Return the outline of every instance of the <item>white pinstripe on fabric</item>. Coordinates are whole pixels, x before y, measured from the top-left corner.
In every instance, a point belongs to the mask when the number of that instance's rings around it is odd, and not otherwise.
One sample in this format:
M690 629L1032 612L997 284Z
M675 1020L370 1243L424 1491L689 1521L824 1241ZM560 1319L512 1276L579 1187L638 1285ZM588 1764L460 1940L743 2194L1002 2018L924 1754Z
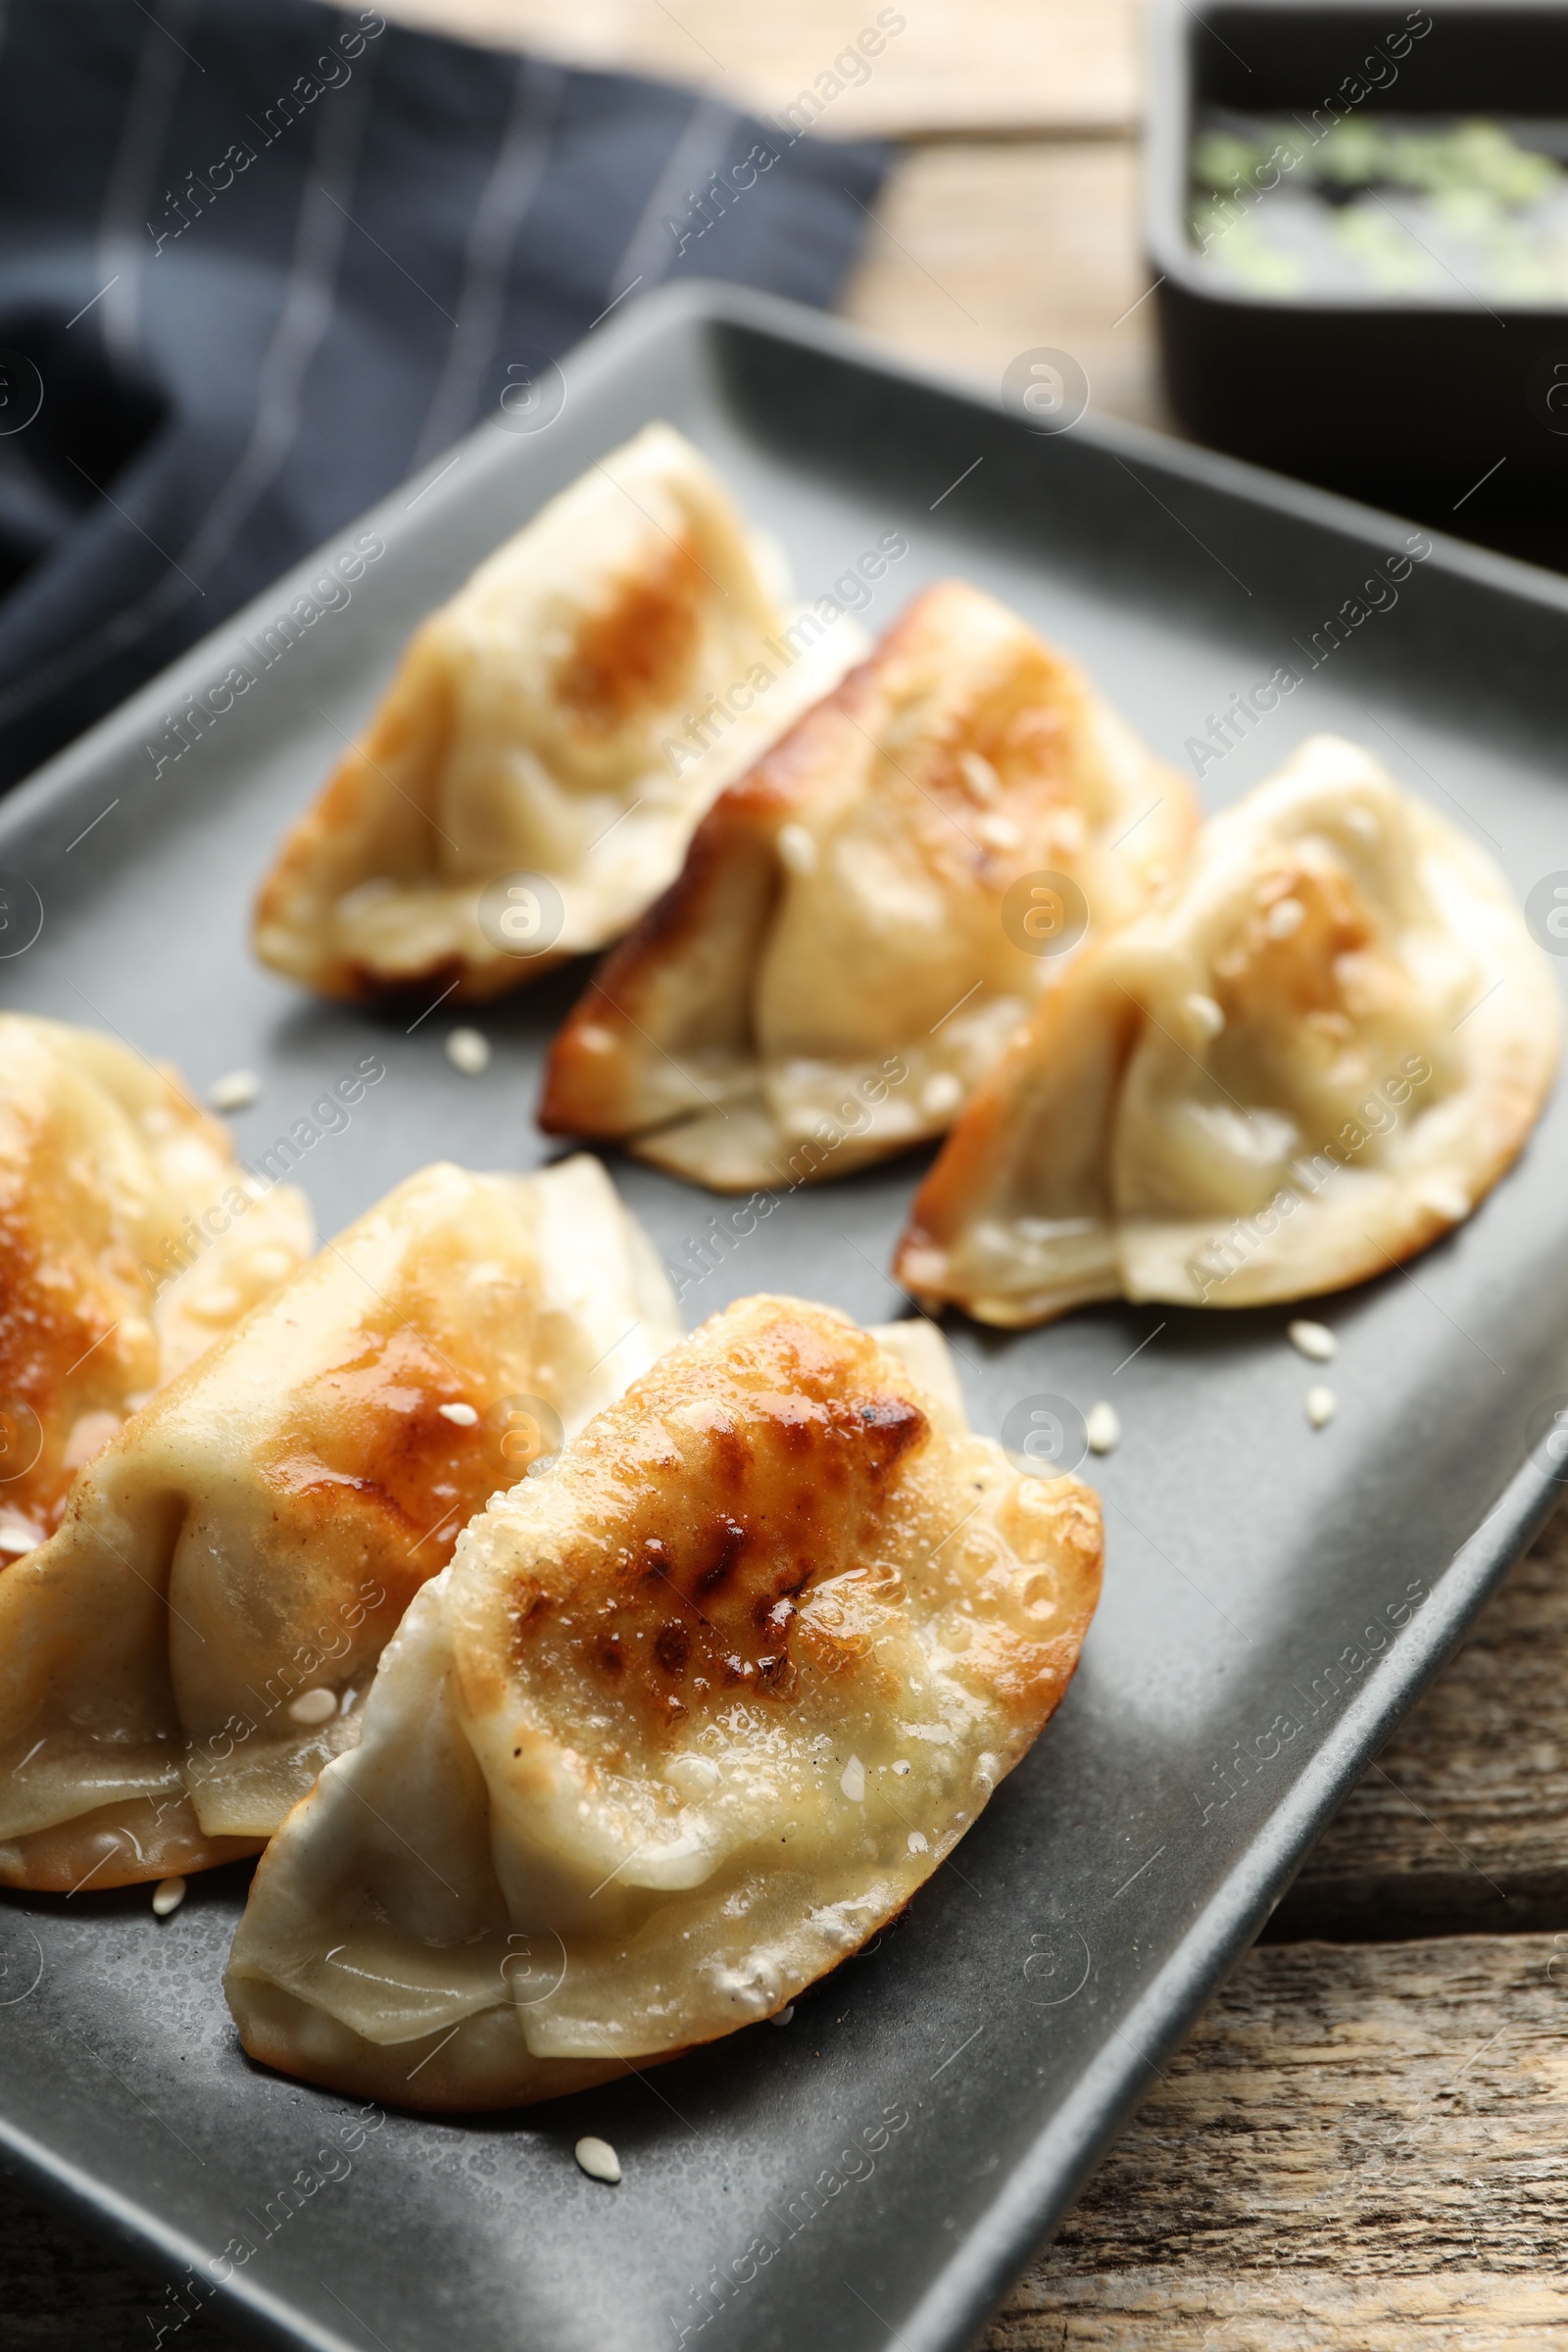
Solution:
M481 374L494 354L505 306L508 276L517 234L543 181L553 146L564 73L554 63L518 59L513 98L494 163L470 225L458 303L458 323L450 340L447 359L409 465L412 472L446 448L471 420Z

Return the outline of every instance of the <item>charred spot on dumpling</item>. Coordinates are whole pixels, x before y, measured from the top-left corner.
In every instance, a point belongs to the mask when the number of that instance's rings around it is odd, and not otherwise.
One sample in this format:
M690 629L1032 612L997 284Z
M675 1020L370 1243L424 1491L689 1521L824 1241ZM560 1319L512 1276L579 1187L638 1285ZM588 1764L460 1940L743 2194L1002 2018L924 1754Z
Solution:
M522 1573L513 1577L510 1594L511 1651L514 1663L520 1668L526 1665L532 1653L544 1620L550 1614L550 1597L541 1582L531 1574Z
M928 1425L925 1414L916 1406L902 1397L888 1396L869 1400L859 1408L859 1418L871 1441L869 1451L873 1470L879 1476L885 1476L899 1460L926 1432Z
M727 1706L742 1692L787 1706L799 1694L805 1659L837 1677L868 1661L890 1600L904 1597L897 1578L866 1574L898 1467L932 1432L921 1404L877 1380L868 1343L785 1313L768 1330L766 1347L740 1350L727 1379L674 1388L660 1399L657 1424L674 1449L670 1463L606 1549L564 1551L542 1574L554 1605L547 1625L530 1589L517 1588L512 1609L511 1654L539 1689L589 1687L607 1721L663 1742L681 1717ZM858 1580L808 1621L805 1614L817 1585ZM846 1341L860 1355L856 1378L845 1362Z
M617 579L608 602L581 616L571 646L556 667L554 683L558 698L586 735L610 735L637 710L664 708L677 700L692 671L701 638L703 611L710 589L708 577L689 536L649 551L643 569Z
M690 1630L679 1619L670 1619L659 1628L654 1639L654 1652L660 1666L666 1674L676 1677L683 1675L689 1662L692 1643Z
M732 1519L720 1517L711 1532L712 1553L707 1565L700 1570L696 1579L696 1593L706 1598L723 1586L745 1551L748 1542L748 1529Z

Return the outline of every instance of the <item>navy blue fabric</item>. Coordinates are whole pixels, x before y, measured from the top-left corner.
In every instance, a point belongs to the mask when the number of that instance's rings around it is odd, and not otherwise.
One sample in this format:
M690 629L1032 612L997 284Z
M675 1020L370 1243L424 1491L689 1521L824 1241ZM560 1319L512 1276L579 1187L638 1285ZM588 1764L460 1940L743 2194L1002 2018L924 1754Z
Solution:
M455 440L498 401L510 367L533 366L571 347L608 309L677 273L729 278L823 305L835 297L886 168L884 148L813 141L678 88L479 49L302 0L8 0L0 33L0 786L16 781L316 544Z

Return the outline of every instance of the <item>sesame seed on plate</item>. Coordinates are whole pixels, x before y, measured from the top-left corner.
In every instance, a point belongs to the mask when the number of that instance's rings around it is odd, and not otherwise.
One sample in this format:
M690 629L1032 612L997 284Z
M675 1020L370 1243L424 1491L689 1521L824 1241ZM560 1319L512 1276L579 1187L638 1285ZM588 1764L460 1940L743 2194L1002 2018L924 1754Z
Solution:
M591 2178L612 2184L618 2183L621 2179L621 2167L615 2151L606 2140L594 2135L585 2135L577 2140L574 2150L575 2159L582 2171Z
M470 1027L458 1027L451 1032L446 1041L446 1053L451 1063L465 1075L476 1076L487 1068L491 1057L490 1042L478 1031Z
M1093 1405L1086 1419L1086 1436L1090 1450L1098 1454L1109 1453L1119 1444L1122 1432L1119 1417L1114 1407L1107 1400L1102 1400Z

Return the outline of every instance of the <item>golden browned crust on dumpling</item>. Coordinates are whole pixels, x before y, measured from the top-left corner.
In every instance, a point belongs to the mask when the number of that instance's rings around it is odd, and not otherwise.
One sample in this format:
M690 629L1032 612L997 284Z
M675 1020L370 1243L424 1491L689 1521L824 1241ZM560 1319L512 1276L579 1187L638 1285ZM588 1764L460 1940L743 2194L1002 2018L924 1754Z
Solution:
M680 434L657 423L595 466L485 563L414 635L377 713L285 841L257 900L254 943L263 961L324 994L352 1000L411 989L451 988L459 1001L491 998L620 935L677 869L693 824L730 775L841 672L851 640L808 615L800 654L778 642L791 627L742 519L716 477ZM508 944L507 906L480 914L485 889L521 874L543 878L544 890L521 904L515 953Z
M197 1869L254 1849L359 1727L355 1706L415 1592L449 1560L461 1529L491 1494L526 1473L531 1452L604 1403L676 1333L667 1288L598 1163L583 1157L529 1177L480 1177L441 1164L408 1180L132 1417L77 1480L58 1534L0 1576L0 1883L94 1889Z
M552 2095L710 2039L775 2011L876 1932L934 1870L1048 1721L1070 1680L1099 1592L1102 1535L1097 1498L1075 1480L1019 1477L993 1442L966 1435L900 1359L834 1311L788 1298L743 1299L664 1357L535 1480L496 1500L466 1534L451 1570L422 1592L382 1662L359 1747L333 1764L284 1825L258 1873L225 1984L251 2054L330 2086L420 2108L500 2106Z
M0 1014L0 1568L57 1526L75 1473L143 1398L296 1268L312 1246L309 1212L300 1194L285 1186L269 1195L239 1168L226 1131L193 1102L174 1073L155 1067L112 1039L65 1024L19 1014Z
M564 1026L552 1050L540 1117L548 1132L615 1138L652 1162L723 1191L822 1179L944 1132L1055 967L1007 910L1007 892L1041 873L1065 876L1087 902L1089 934L1099 936L1131 918L1185 853L1197 820L1189 786L1142 748L1078 670L1000 604L953 580L918 596L864 662L715 803L694 835L681 875L610 958Z
M1464 1218L1518 1155L1544 1104L1556 1067L1562 1019L1556 987L1505 883L1483 853L1354 746L1327 737L1310 740L1281 773L1208 826L1183 878L1150 913L1063 974L961 1119L917 1196L895 1260L899 1279L924 1299L950 1301L996 1325L1036 1324L1090 1298L1112 1297L1232 1307L1305 1298L1365 1280L1415 1254Z

